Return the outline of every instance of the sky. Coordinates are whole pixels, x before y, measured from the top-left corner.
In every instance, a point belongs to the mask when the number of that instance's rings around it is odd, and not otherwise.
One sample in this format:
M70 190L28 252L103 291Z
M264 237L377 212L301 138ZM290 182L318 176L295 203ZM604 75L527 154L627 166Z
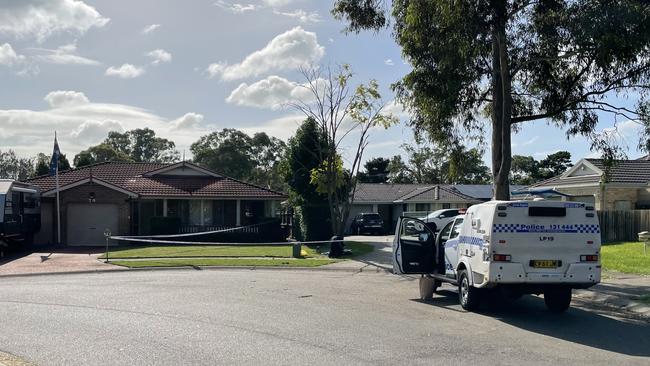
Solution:
M250 133L263 131L286 141L305 117L285 106L288 101L301 97L303 79L298 70L301 66L350 64L355 72L354 83L365 83L374 78L380 83L383 100L403 122L387 130L373 129L364 159L401 154L400 145L413 142L412 130L407 124L408 116L395 101L389 86L410 71L389 31L343 34L344 24L330 16L331 1L289 0L137 0L0 0L0 150L14 149L20 156L33 156L40 152L51 154L55 130L62 151L70 158L82 150L103 140L109 131L150 127L160 136L174 140L179 151L190 157L189 146L200 137L223 128L235 128ZM583 138L566 139L564 131L542 121L525 124L513 138L513 154L531 155L538 159L559 150L568 150L575 160L598 155ZM632 159L641 155L636 149L639 128L634 122L603 116L598 130L617 128L616 134ZM485 163L489 165L489 149L485 147Z

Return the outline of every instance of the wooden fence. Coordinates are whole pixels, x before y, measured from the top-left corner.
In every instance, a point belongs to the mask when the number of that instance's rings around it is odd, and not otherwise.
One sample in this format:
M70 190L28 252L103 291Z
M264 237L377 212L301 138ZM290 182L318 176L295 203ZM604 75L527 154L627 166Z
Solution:
M629 210L625 211L598 211L598 215L601 231L601 238L603 242L630 241L638 241L638 232L645 231L650 231L650 210Z

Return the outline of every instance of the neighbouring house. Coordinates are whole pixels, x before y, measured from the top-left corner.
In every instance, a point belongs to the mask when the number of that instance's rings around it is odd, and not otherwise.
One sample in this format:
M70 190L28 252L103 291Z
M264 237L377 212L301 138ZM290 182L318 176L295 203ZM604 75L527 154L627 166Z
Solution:
M161 226L173 221L179 226L172 231L187 233L214 230L258 223L275 216L280 204L287 197L282 193L230 178L188 162L182 162L173 164L108 162L59 172L61 232L62 243L69 245L96 245L105 243L104 232L108 229L114 235L156 235ZM42 193L41 212L41 229L35 240L43 244L56 242L56 181L54 176L40 176L27 181L39 187Z
M438 209L455 208L466 208L474 204L489 201L492 197L492 185L468 185L460 184L456 185L440 184L406 184L372 183L358 183L354 202L351 208L347 224L348 230L353 219L358 213L377 212L382 216L386 230L392 230L395 226L398 218L403 215L405 216L422 217ZM511 186L512 191L520 189L524 186Z
M617 210L650 209L650 160L646 157L635 160L617 160L608 170L602 159L582 159L563 174L535 184L530 187L551 188L572 196L561 198L565 200L593 203L597 210Z

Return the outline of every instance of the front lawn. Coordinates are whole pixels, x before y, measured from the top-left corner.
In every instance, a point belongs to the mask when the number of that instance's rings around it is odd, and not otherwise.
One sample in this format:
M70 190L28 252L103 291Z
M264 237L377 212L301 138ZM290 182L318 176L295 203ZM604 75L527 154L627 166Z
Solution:
M302 258L292 258L292 245L282 246L257 245L251 246L207 246L193 245L129 247L114 248L109 251L109 259L112 264L133 268L150 267L212 266L275 266L298 267L314 267L333 263L369 253L373 250L373 246L365 243L355 242L345 242L345 247L349 252L339 259L331 259L326 256L329 246L311 247L303 244L301 250ZM105 254L98 258L105 259Z
M109 250L109 259L144 258L172 258L195 257L269 257L288 258L292 256L292 249L291 245L285 246L266 246L262 245L248 246L198 246L182 245L180 246L161 246L129 247L117 248ZM315 250L302 245L303 256L308 257L320 256ZM100 259L105 259L105 255L101 255Z
M603 244L601 248L601 259L604 269L627 273L650 275L650 246L648 249L648 254L644 256L643 242L622 242L616 243Z

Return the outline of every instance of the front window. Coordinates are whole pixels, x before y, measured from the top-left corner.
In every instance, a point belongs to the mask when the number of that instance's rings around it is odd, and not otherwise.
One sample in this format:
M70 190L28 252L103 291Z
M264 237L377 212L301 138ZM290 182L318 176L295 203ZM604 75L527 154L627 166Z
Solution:
M416 211L420 212L429 211L430 209L430 204L428 203L416 203Z
M459 236L463 220L461 217L454 222L453 227L451 231L450 239L453 239Z

